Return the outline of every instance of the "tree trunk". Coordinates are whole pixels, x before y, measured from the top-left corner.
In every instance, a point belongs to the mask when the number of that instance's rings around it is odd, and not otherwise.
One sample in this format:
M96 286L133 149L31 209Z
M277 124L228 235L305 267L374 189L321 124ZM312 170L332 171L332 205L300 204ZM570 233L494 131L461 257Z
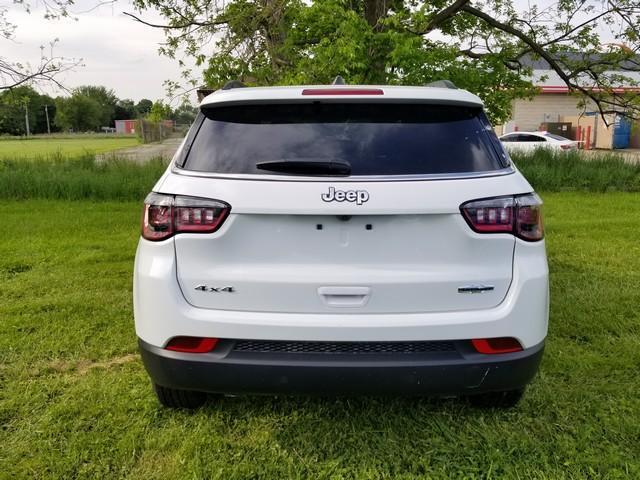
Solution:
M373 27L375 31L382 31L382 24L378 21L382 19L386 16L387 10L387 0L364 0L364 4L365 18L368 24Z
M380 43L377 42L369 46L369 55L370 59L369 66L366 73L365 79L366 83L381 84L385 83L387 79L386 68L386 60L388 52ZM364 11L365 19L375 33L383 32L384 28L382 21L386 16L388 9L389 0L364 0Z

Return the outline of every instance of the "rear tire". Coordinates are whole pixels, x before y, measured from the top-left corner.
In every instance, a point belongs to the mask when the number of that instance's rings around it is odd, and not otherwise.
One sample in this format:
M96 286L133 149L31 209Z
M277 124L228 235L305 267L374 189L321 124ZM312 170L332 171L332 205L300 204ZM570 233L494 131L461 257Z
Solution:
M484 408L489 409L493 408L498 409L507 409L515 407L521 399L525 391L525 388L511 390L491 392L469 396L468 400L471 405L478 408Z
M185 409L195 409L200 407L207 401L207 394L203 392L183 390L173 389L161 386L154 383L153 388L159 402L166 407L176 409L180 408Z

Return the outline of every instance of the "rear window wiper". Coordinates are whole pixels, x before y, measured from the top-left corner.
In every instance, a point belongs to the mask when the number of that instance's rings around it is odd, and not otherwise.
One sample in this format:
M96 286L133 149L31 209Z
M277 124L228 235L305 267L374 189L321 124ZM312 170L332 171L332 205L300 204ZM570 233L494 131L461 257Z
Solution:
M256 163L256 168L262 170L283 173L305 175L312 175L317 174L333 176L349 176L351 172L351 165L348 161L342 160L334 160L306 158L300 159L293 159L266 161Z

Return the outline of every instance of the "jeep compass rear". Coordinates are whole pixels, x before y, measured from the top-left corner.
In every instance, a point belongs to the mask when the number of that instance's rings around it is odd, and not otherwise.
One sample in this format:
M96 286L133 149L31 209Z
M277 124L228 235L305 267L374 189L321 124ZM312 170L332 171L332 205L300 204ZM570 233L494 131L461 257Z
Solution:
M168 169L145 200L141 237L136 258L134 285L135 322L143 359L161 404L174 407L196 407L205 401L207 393L249 393L463 395L483 404L513 405L536 373L542 354L548 319L548 278L540 199L509 160L492 129L476 96L456 88L326 86L223 89L204 99L200 113Z

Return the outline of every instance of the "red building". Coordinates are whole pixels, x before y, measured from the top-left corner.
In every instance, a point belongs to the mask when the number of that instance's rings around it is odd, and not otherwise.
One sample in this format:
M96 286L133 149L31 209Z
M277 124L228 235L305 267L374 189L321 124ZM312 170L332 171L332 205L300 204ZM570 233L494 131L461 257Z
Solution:
M116 133L123 134L135 134L138 127L138 120L115 120Z

